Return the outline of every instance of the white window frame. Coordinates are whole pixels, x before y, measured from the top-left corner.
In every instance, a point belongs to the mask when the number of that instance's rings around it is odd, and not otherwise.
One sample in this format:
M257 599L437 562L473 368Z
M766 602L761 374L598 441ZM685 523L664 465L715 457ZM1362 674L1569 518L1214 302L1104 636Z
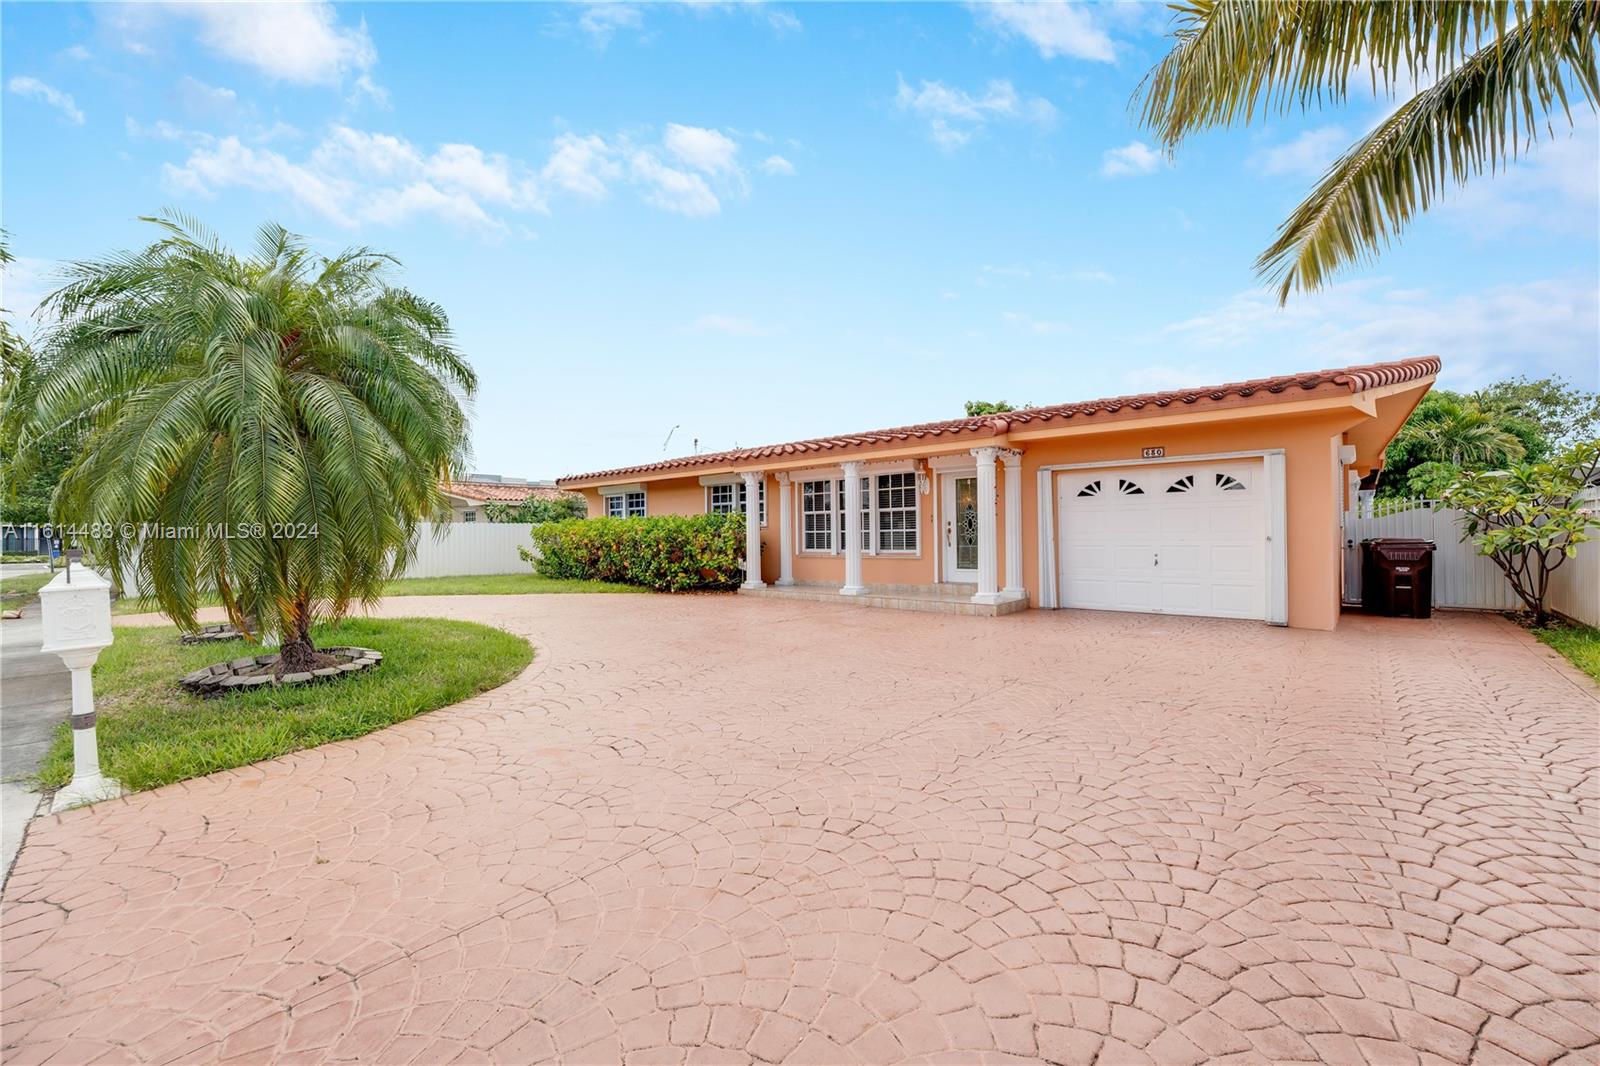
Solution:
M919 557L922 541L920 481L915 471L889 471L873 474L871 480L871 500L872 554L909 557ZM911 510L912 522L909 528L915 547L890 549L883 547L882 538L886 531L881 528L880 513L880 493L889 488L881 483L884 478L899 477L908 479L910 483L899 486L904 491L910 491L912 498L912 507L890 508L901 511ZM907 532L902 529L889 532Z
M462 523L476 523L477 513L475 509L467 509L462 511Z
M838 556L844 554L842 505L843 479L838 467L810 468L790 474L794 494L794 541L797 546L796 554L814 556ZM890 474L907 474L916 477L919 471L913 461L870 464L860 477L865 498L862 509L863 555L902 558L921 558L923 541L922 522L922 494L920 479L913 482L917 549L879 549L877 510L878 478ZM831 548L805 548L805 484L834 481L834 489L830 496Z
M730 480L718 480L705 483L706 513L744 513L747 493L743 478L736 481ZM758 480L758 519L760 527L764 528L768 525L767 514L767 501L765 493L765 478ZM715 510L713 499L717 491L725 488L731 490L732 505L725 510Z
M618 487L608 487L601 491L605 517L629 518L648 517L647 491L643 486L631 485Z
M801 555L833 555L836 541L838 518L834 504L835 492L831 486L836 479L824 477L793 482L797 496L796 516L798 537L796 541ZM825 516L829 523L825 536L828 548L807 547L807 532L822 533L820 530L807 531L806 520L808 516ZM808 495L808 486L828 484L830 488L825 490L829 506L825 509L808 510L806 506ZM810 495L814 500L816 493L811 491Z

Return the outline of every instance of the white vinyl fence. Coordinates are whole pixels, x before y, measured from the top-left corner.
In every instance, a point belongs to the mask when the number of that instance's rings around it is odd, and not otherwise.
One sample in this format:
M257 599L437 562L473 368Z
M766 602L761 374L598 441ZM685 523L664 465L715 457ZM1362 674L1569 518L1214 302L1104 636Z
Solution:
M1462 542L1461 512L1446 507L1436 499L1365 501L1362 509L1344 514L1345 594L1347 602L1361 601L1361 542L1368 538L1399 537L1431 540L1436 546L1432 562L1433 605L1437 607L1498 610L1515 610L1523 607L1501 570L1489 559L1479 554L1475 542ZM1600 625L1600 537L1586 543L1552 575L1548 606L1563 614L1592 625ZM1600 506L1600 492L1589 499Z
M528 523L453 523L422 523L415 558L404 574L408 578L523 573L531 572L531 564L520 556L518 548L534 549Z

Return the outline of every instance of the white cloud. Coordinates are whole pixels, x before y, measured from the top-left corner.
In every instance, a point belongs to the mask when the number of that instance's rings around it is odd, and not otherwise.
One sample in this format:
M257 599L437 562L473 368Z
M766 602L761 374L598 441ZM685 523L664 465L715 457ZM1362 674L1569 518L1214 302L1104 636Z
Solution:
M899 78L895 100L898 109L915 114L928 121L930 137L944 151L953 151L963 146L992 120L1024 121L1047 128L1057 117L1056 108L1043 98L1022 96L1008 80L991 80L979 96L937 81L922 80L914 90L903 78Z
M1285 369L1283 352L1294 351L1293 369L1356 364L1431 353L1443 359L1442 383L1466 389L1519 373L1559 373L1585 388L1597 388L1596 341L1600 334L1600 292L1590 278L1556 278L1421 299L1414 290L1389 288L1386 278L1339 283L1313 295L1295 297L1281 309L1272 294L1259 289L1241 292L1219 307L1164 328L1164 338L1176 338L1198 351L1228 352L1228 365L1252 362L1263 368Z
M257 69L273 79L299 85L340 86L350 77L361 90L381 95L369 76L378 58L364 22L353 26L342 24L333 5L325 0L274 3L234 2L108 5L96 10L131 51L150 53L145 37L156 23L168 19L184 21L194 28L201 43L215 53Z
M751 319L721 314L705 314L698 317L689 328L693 332L752 337L769 335L769 331Z
M662 209L692 217L701 217L717 214L720 210L720 202L702 176L667 166L652 151L640 150L633 154L630 161L630 172L633 180L641 186L641 196L649 203Z
M1134 141L1122 147L1106 151L1102 158L1101 175L1108 178L1149 174L1160 168L1163 162L1163 156L1159 151L1142 142Z
M80 62L89 60L91 57L91 52L84 46L80 44L69 46L60 53L62 57Z
M581 136L567 132L556 139L556 148L541 171L541 177L556 188L585 198L599 200L607 194L609 183L621 176L622 170L606 140L598 135Z
M1044 58L1069 57L1104 62L1115 61L1115 51L1111 38L1096 21L1097 5L1057 2L1001 2L972 4L972 9L982 22L1006 36L1019 36L1029 41Z
M604 48L619 29L640 29L643 25L643 10L636 4L595 0L584 5L583 14L579 17L577 25L585 33L600 47Z
M1328 167L1350 144L1350 137L1341 126L1333 125L1306 131L1288 143L1265 149L1252 155L1250 163L1254 169L1268 176L1291 175L1310 177L1320 177Z
M236 114L238 109L238 99L236 91L223 87L212 86L186 75L178 81L175 93L180 107L190 117L202 119L226 119Z
M1558 128L1554 137L1546 134L1524 154L1522 159L1499 173L1476 176L1466 187L1450 191L1440 203L1441 216L1465 228L1477 238L1497 239L1515 231L1539 230L1566 233L1596 232L1600 203L1596 195L1597 177L1600 172L1600 121L1585 115L1569 131Z
M278 130L258 131L250 142L235 135L220 139L162 121L148 126L126 119L129 135L184 142L191 147L187 160L163 168L165 184L177 191L209 196L230 186L279 193L338 225L395 224L418 215L509 233L506 212L548 211L552 196L601 202L616 188L630 189L651 206L693 218L719 214L724 195L747 193L744 175L737 162L738 143L719 130L669 124L659 144L640 143L626 135L562 133L540 168L469 143L444 143L429 151L400 136L333 125L301 159L265 147Z
M57 284L52 277L52 265L48 260L18 256L8 264L0 265L0 308L4 308L8 324L26 339L33 339L37 325L35 313L44 296Z
M1001 312L1001 318L1007 323L1037 335L1052 335L1066 332L1072 327L1066 322L1036 319L1026 314L1009 311Z
M787 176L795 174L795 167L788 159L779 155L771 155L760 163L759 167L763 173L774 176Z
M733 176L739 173L737 158L739 147L734 140L717 130L671 123L667 125L663 141L668 151L682 163L694 169L717 176Z
M498 229L504 225L489 213L491 208L519 211L538 210L544 207L538 188L526 168L502 155L464 144L446 144L426 154L402 138L339 126L331 128L306 159L296 163L277 151L249 146L232 136L208 141L195 149L181 166L167 164L162 175L170 188L206 195L234 186L281 194L343 227L367 222L393 225L419 215L431 215L451 222Z
M624 31L646 36L646 10L651 7L668 10L684 11L701 16L724 14L745 14L779 34L784 34L801 29L800 20L790 11L763 0L679 0L675 3L646 4L613 0L581 0L581 13L573 24L563 16L555 21L552 28L557 33L569 31L574 26L600 48L605 48L617 34Z
M1064 277L1068 280L1084 283L1103 284L1113 284L1116 279L1111 273L1099 268L1080 268L1070 272Z
M36 78L29 76L14 76L8 83L9 90L13 93L26 98L38 100L60 111L72 124L81 125L85 124L85 115L76 105L72 96L55 88Z

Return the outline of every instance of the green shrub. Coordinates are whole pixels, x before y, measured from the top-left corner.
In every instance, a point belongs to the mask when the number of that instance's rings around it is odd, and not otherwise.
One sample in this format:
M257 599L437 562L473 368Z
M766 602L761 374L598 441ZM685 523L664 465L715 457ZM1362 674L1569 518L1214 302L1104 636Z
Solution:
M741 581L745 547L744 518L739 513L686 516L666 516L628 519L604 517L534 525L531 533L538 553L522 552L540 576L551 578L599 580L637 585L664 591L732 588Z

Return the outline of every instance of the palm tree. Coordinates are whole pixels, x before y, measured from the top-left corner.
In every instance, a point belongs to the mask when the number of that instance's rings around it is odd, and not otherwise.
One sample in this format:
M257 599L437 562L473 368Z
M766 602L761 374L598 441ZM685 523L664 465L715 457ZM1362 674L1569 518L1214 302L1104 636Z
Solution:
M1455 467L1482 470L1504 469L1522 460L1525 454L1525 443L1506 428L1504 416L1481 408L1470 400L1451 395L1429 397L1432 402L1418 409L1397 434L1392 446L1415 461L1447 463Z
M1600 72L1596 59L1600 4L1597 0L1419 0L1403 3L1386 0L1274 0L1187 0L1177 5L1176 45L1142 82L1143 120L1171 151L1194 130L1252 120L1256 113L1344 100L1353 75L1388 93L1433 76L1433 84L1413 95L1329 167L1319 185L1279 228L1278 237L1255 262L1259 275L1277 284L1280 304L1293 289L1316 290L1341 267L1374 258L1445 187L1503 167L1529 147L1558 107L1571 122L1570 97L1575 89L1594 108L1600 100Z
M68 283L45 300L59 321L49 338L53 359L29 425L38 434L76 418L87 422L90 437L57 493L56 511L67 522L114 532L91 545L121 583L130 566L178 625L191 629L204 596L219 596L235 626L253 618L282 641L282 671L293 673L319 664L309 633L314 622L341 616L353 602L371 603L414 554L418 522L449 511L438 485L466 463L466 418L461 404L477 388L475 375L456 350L442 309L385 281L393 259L361 247L324 259L276 223L260 227L252 256L241 259L193 220L171 213L150 220L164 235L144 250L70 266Z

